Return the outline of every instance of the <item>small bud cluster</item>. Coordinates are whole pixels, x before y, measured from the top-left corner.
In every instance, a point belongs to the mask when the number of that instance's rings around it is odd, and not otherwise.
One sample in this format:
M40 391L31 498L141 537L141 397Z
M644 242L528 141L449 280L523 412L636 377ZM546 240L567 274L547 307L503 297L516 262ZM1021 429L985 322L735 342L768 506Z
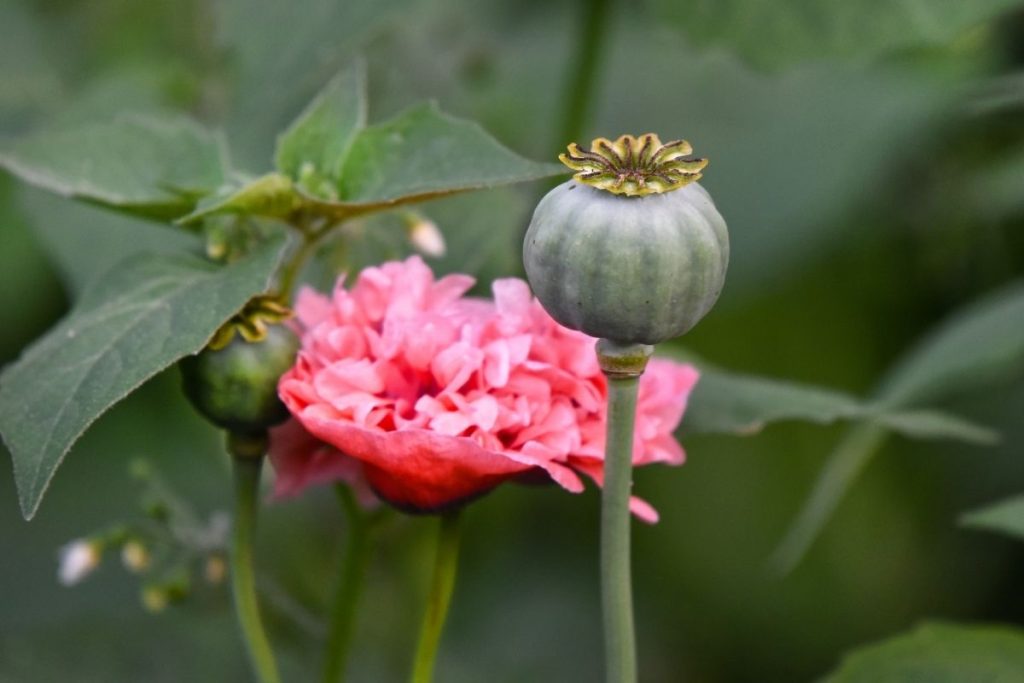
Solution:
M133 464L133 473L145 486L140 506L147 520L118 525L68 543L59 550L58 581L65 586L77 585L94 573L101 565L105 554L112 552L119 555L124 569L141 577L143 582L139 599L147 611L157 613L183 601L195 592L196 583L215 589L222 584L227 573L227 544L230 522L226 513L214 513L204 525L199 516L186 502L174 495L145 462L140 461Z

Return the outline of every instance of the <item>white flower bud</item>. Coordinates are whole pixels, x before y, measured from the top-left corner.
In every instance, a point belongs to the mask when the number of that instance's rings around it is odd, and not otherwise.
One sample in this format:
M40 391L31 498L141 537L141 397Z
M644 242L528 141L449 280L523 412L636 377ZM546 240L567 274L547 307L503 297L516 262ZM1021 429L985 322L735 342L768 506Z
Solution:
M446 255L446 245L444 237L435 222L419 214L411 214L405 218L409 241L415 249L424 255L437 258Z
M84 539L78 539L60 548L60 558L58 574L58 579L62 585L71 586L80 582L97 568L101 559L101 549L99 544L95 541Z

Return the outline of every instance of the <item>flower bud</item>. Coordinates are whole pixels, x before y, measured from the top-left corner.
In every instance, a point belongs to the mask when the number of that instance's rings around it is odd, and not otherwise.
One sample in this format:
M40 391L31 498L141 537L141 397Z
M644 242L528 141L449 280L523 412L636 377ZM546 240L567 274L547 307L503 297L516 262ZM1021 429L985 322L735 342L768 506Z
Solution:
M298 338L290 328L275 321L269 323L265 317L253 316L228 323L239 329L239 333L219 331L211 345L195 356L183 359L180 364L185 394L199 412L216 425L238 434L262 434L267 428L286 419L288 412L277 396L277 380L292 365L299 346Z
M136 573L140 573L146 570L150 566L151 558L149 552L143 544L137 540L130 540L125 542L121 549L121 557L122 563L127 570Z
M435 222L419 213L408 212L403 216L411 245L420 253L430 257L439 258L445 255L447 250L444 237Z
M92 539L76 539L61 548L59 552L60 559L58 573L58 577L61 584L67 586L72 586L82 581L98 567L102 558L102 550L101 543Z

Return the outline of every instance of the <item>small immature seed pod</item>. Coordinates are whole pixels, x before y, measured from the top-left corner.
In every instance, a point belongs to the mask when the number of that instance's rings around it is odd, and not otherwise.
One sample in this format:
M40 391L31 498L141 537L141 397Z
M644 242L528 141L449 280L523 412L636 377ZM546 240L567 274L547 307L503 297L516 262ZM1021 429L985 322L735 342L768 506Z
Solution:
M599 137L586 152L573 143L559 159L576 172L573 179L553 189L538 203L524 242L524 264L532 289L548 313L564 326L621 344L654 344L686 333L712 308L722 290L729 257L729 243L726 225L707 192L695 182L708 161L690 157L692 149L685 140L662 144L655 134L636 137L626 135L613 142Z
M298 337L289 327L279 322L290 313L272 301L256 299L245 310L222 327L209 346L198 354L184 359L180 363L185 394L196 409L213 423L235 434L244 435L260 435L268 428L285 420L289 414L277 394L278 379L293 364L299 345Z

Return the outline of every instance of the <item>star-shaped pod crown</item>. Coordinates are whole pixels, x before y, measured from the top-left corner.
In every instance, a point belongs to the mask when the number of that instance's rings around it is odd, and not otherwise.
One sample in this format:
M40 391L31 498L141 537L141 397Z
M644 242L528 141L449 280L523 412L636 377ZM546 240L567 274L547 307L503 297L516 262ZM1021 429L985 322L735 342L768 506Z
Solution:
M268 325L278 324L292 317L293 312L276 297L265 295L261 295L249 300L241 311L233 316L217 330L207 347L213 351L225 348L235 338L236 334L249 343L259 342L266 338Z
M559 160L575 172L574 177L577 181L614 194L637 196L668 192L682 187L701 178L708 161L703 158L692 158L692 145L683 139L663 144L656 134L649 133L641 136L623 135L613 142L605 138L596 138L588 152L575 143L569 144L567 153L559 154Z

